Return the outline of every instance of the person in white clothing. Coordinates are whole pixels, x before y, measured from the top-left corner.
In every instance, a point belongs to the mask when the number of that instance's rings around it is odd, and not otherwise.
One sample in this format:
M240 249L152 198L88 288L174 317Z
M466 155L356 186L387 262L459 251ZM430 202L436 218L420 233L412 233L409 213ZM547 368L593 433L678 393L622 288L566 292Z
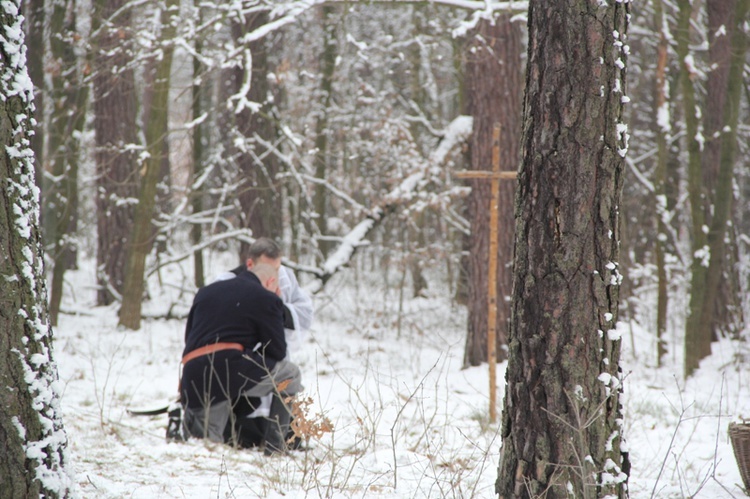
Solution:
M225 280L234 278L244 270L251 270L256 264L268 264L278 269L279 273L279 289L277 294L281 297L284 305L284 317L285 335L287 346L287 356L285 360L291 360L300 349L312 325L314 317L314 312L312 299L300 286L293 272L281 264L282 256L282 249L276 242L269 238L259 238L250 246L246 263L230 271L219 274L214 280ZM254 418L265 418L269 417L272 395L260 398L259 402L254 402L248 407L239 407L235 408L240 424L247 418L253 420L246 424L244 428L238 428L238 433L246 433L246 446L260 445L254 440L263 430L255 431L255 426L262 423Z

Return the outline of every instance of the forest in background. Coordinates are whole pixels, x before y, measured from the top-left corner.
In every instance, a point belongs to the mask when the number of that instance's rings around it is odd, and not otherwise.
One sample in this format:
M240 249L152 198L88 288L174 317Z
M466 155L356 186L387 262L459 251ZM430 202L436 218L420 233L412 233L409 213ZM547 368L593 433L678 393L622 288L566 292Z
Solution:
M202 250L211 246L237 252L238 263L249 241L263 234L281 240L289 263L312 289L319 289L365 243L372 248L372 269L394 265L408 273L414 297L430 287L425 268L443 271L456 302L469 306L465 365L477 365L486 359L489 182L458 179L459 170L491 169L490 129L501 124L501 169L517 171L524 83L526 2L235 2L60 0L25 3L29 73L34 83L37 127L33 141L42 191L44 242L48 258L51 319L56 323L67 269L74 268L79 252L97 256L99 305L119 302L120 324L136 330L140 325L146 278L172 262L193 259L196 280L181 284L188 290L205 283ZM694 2L654 0L631 5L625 115L629 140L622 207L621 267L625 274L620 319L640 321L660 338L655 364L675 349L685 349L685 375L692 373L718 335L737 335L742 328L748 280L748 237L747 100L745 19L736 15L744 0ZM503 182L500 202L498 296L510 296L514 200L514 182ZM506 356L508 311L502 299L497 318L498 361ZM656 309L640 302L642 296L659 297Z
M10 182L3 202L5 245L3 298L16 313L3 318L11 345L0 376L11 390L22 377L30 387L9 399L2 430L27 450L11 456L55 469L64 459L50 342L39 256L48 255L51 323L57 324L63 295L74 290L64 273L95 254L97 304L118 310L119 328L140 329L144 304L157 295L144 284L174 263L192 262L194 279L160 284L188 293L205 282L204 249L228 249L242 259L248 241L262 234L281 239L288 246L288 263L303 275L310 291L320 290L367 243L371 273L399 269L401 293L408 278L414 297L429 293L429 278L441 273L455 302L468 305L464 367L481 362L487 324L497 324L491 363L509 358L497 493L507 495L600 491L625 496L629 471L628 450L620 447L623 373L619 367L622 321L635 321L655 335L654 366L683 350L683 375L690 378L720 336L742 339L746 279L743 123L749 0L722 2L651 2L637 12L628 2L572 1L564 8L540 2L478 3L449 0L437 3L239 2L229 5L134 2L28 3L28 53L24 45L17 2L2 3L3 46L3 178ZM502 183L498 226L487 229L489 191L485 181L458 182L466 170L488 170L490 165L519 172L517 197L512 182ZM512 321L504 305L490 321L486 315L487 254L497 252L497 295L510 298ZM37 244L34 167L41 186L44 252ZM738 353L730 364L741 368L744 358ZM499 244L488 242L487 233L501 235ZM37 131L29 143L28 125Z

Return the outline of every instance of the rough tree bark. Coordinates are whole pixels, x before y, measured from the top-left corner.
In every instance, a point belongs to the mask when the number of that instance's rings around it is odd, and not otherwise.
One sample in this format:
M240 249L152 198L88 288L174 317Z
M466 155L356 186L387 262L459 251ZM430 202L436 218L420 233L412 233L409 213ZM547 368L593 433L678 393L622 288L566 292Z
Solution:
M468 46L466 76L468 113L473 117L474 123L470 146L471 170L492 170L492 131L496 122L501 123L500 154L501 170L517 171L519 159L519 143L521 126L522 66L521 26L510 20L511 15L501 15L495 22L481 21L472 40ZM471 222L471 233L469 237L468 278L468 326L464 357L464 366L481 364L487 360L488 314L488 278L490 182L486 180L472 180L472 193L468 200L468 218ZM514 231L513 202L516 182L504 180L500 184L498 229L497 316L496 349L498 362L507 358L507 336L510 307L506 297L511 295L513 241Z
M46 497L51 498L69 497L73 493L74 481L68 471L67 440L62 423L56 366L52 358L52 331L48 323L42 247L39 232L39 191L35 182L34 157L30 142L31 120L33 113L33 90L25 64L25 50L19 7L18 0L0 3L0 30L5 36L0 46L0 183L3 193L0 200L0 446L3 450L0 462L0 498Z
M619 272L619 211L628 128L622 123L629 3L588 0L567 0L560 2L530 0L528 16L529 36L523 119L522 157L516 204L516 231L509 353L503 417L502 446L496 492L502 497L626 497L627 467L620 450L623 422L621 410L620 336L616 330L621 278Z

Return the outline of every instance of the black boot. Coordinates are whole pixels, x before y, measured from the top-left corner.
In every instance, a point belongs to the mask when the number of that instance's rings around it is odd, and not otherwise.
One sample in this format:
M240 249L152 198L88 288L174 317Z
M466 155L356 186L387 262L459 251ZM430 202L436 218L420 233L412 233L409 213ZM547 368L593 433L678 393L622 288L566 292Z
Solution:
M182 414L182 406L178 403L172 403L168 410L168 424L166 432L166 441L173 441L182 442L187 440L184 431L183 433Z
M286 436L289 430L291 415L286 405L278 395L274 395L271 406L267 425L264 436L265 444L264 455L269 456L278 453L283 453L287 451Z

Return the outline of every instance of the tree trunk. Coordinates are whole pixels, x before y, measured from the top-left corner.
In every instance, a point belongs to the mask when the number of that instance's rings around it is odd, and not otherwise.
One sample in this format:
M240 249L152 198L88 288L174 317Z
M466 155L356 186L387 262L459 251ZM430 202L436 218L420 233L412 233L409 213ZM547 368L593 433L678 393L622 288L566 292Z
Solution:
M702 169L704 185L709 193L713 192L716 187L719 170L722 136L721 132L725 122L725 112L727 97L727 90L731 59L731 37L734 26L733 21L737 0L710 0L705 3L707 12L708 62L711 69L708 73L706 83L706 99L703 113L703 132L705 140L702 152ZM711 213L707 211L707 222L710 222Z
M705 324L701 324L701 304L706 299L705 284L707 266L705 262L707 246L707 238L704 231L705 221L705 207L707 193L704 187L700 155L701 145L697 138L699 121L696 112L695 90L692 81L694 70L685 63L689 54L690 30L690 22L692 15L692 0L680 0L678 4L679 8L678 26L675 31L677 43L677 57L680 62L680 88L682 92L685 119L688 162L688 190L691 209L692 225L692 249L693 259L691 263L691 291L685 337L685 376L689 376L699 365L700 360L710 353L710 338L707 342L702 336L708 329ZM709 352L705 351L708 343Z
M28 79L24 58L17 55L25 52L23 34L15 38L5 39L0 45L0 125L0 182L4 187L0 202L0 282L0 385L0 445L3 449L3 457L0 461L0 496L10 498L44 497L59 498L72 496L75 483L68 471L67 440L61 419L59 384L56 368L52 358L52 331L48 323L43 253L39 231L39 199L30 141L33 109L33 88L17 84ZM21 18L18 2L7 1L0 4L0 33L20 33Z
M731 43L729 48L718 47L716 51L725 55L716 57L729 65L717 66L717 75L712 77L710 90L715 89L711 98L721 101L721 111L712 108L710 126L716 128L717 134L711 136L718 138L718 158L713 144L705 154L711 163L711 168L702 168L700 150L690 150L690 196L693 218L693 259L689 314L686 325L685 344L685 377L690 376L699 366L701 360L711 354L711 342L714 336L715 320L726 250L725 235L733 197L732 182L735 157L740 98L742 93L744 61L747 44L747 38L743 28L748 9L749 0L736 0L736 6L732 11L735 25L726 26ZM688 2L681 2L678 55L686 53L687 31L691 9ZM686 96L690 96L689 67L684 67L681 78ZM688 138L695 136L690 134L691 120L688 116ZM697 140L689 140L689 144L697 143ZM686 104L686 110L695 108Z
M157 87L158 72L161 62L158 52L144 61L141 65L143 69L137 87L137 92L140 97L140 111L141 121L146 128L151 120L151 113L154 109L154 98ZM158 188L155 192L156 199L154 205L152 219L158 219L161 214L169 214L171 210L171 176L170 143L168 139L161 140L162 148L158 155L160 159L157 183ZM152 224L151 230L156 254L158 259L158 254L166 251L166 242L164 238L158 238L158 228Z
M661 367L663 358L667 355L666 340L669 295L668 290L669 279L667 267L667 256L669 252L667 220L669 215L668 211L666 186L667 182L667 167L669 158L668 141L671 131L671 124L669 120L669 88L666 77L668 50L668 42L666 30L666 20L663 10L663 0L655 0L655 23L659 36L659 42L657 48L657 65L656 69L654 122L656 139L658 150L655 171L655 211L657 219L656 255L658 286L656 330L657 342L657 365Z
M502 498L533 497L626 497L627 465L620 451L623 422L620 401L620 337L616 330L619 302L619 213L628 129L622 122L628 4L613 2L607 6L588 0L547 1L531 0L528 8L529 43L523 118L522 160L518 186L513 288L509 351L503 419L501 456L496 491Z
M709 64L710 70L706 84L706 104L704 114L704 133L706 140L704 145L702 159L704 182L712 196L712 203L721 202L721 195L718 191L717 180L720 174L723 136L723 132L731 117L727 115L727 102L729 91L729 80L732 61L732 37L735 32L734 17L737 13L737 0L713 0L706 3L708 21L707 32L709 43ZM738 267L731 265L732 260L731 252L728 247L721 253L724 263L721 269L720 283L713 300L713 308L711 324L711 339L716 339L720 333L741 329L742 316L740 298L742 293L736 285L739 280ZM707 223L711 225L712 209L706 213ZM734 197L731 191L728 199ZM744 51L740 46L735 49Z
M511 15L502 15L493 23L482 21L466 53L468 58L466 73L468 113L474 120L470 151L472 170L492 170L492 131L496 123L501 123L500 152L501 170L517 171L519 152L522 85L522 57L521 27L510 19ZM489 180L474 180L470 182L472 194L468 199L468 217L471 222L471 233L469 237L468 276L468 327L463 366L478 365L487 360L488 316L488 297L489 216L491 193ZM498 240L496 348L498 362L507 358L507 333L510 307L507 298L511 295L514 224L513 210L516 181L502 180L500 186L498 229Z
M405 247L407 263L407 267L412 277L412 297L423 296L424 291L429 287L423 271L423 265L424 253L419 250L428 247L425 235L425 212L413 213L411 221L407 221L408 229L407 240L409 244ZM410 68L409 72L410 76L409 95L411 101L427 119L431 119L429 96L425 88L422 72L422 43L410 43L407 53ZM412 27L414 41L418 40L423 33L425 20L430 15L425 10L426 5L414 5L412 12ZM421 142L421 130L424 124L414 121L410 125L411 141L418 146Z
M266 45L268 41L264 37L246 44L251 55L252 65L246 60L245 67L235 68L232 73L232 93L236 96L245 90L245 78L251 78L249 91L240 97L261 106L259 110L253 110L245 107L238 112L233 113L235 141L244 143L240 149L233 148L240 178L239 201L242 212L242 226L251 229L254 237L268 237L279 240L283 233L281 213L281 191L278 187L276 177L279 170L279 162L276 155L266 150L262 142L275 144L278 137L275 121L273 100L269 98L272 88L269 82L270 71ZM248 16L245 23L234 22L232 26L233 38L238 41L244 35L268 23L268 12L259 12ZM243 242L240 249L241 260L245 261L248 244Z
M324 34L323 41L323 52L320 58L321 67L320 100L315 130L315 177L325 182L329 164L328 137L328 116L331 99L337 49L336 25L332 20L335 11L332 6L323 5L321 15ZM314 188L314 207L316 215L315 221L318 233L324 236L328 234L327 222L328 198L328 191L325 185L317 184ZM325 261L331 248L331 242L323 239L318 242L318 246L321 256L321 261Z
M37 124L33 127L34 134L30 139L36 160L36 170L37 184L41 186L41 172L44 162L44 89L45 85L44 78L44 64L45 42L47 34L46 27L45 0L29 0L23 3L26 18L28 74L34 86L34 97L35 109L34 116Z
M122 291L125 277L126 247L131 235L135 211L132 201L137 196L138 178L136 143L136 97L134 75L131 64L129 48L132 42L129 31L131 14L129 9L122 9L127 0L95 0L93 7L92 28L94 35L92 43L93 99L95 140L97 229L98 233L97 254L98 284L97 303L102 306L112 303ZM111 16L119 10L118 16Z
M713 209L707 237L710 259L706 274L705 289L705 300L701 303L700 320L696 322L708 328L699 335L705 344L703 351L707 357L711 351L710 343L715 333L717 304L719 297L724 296L720 291L720 284L729 282L724 278L725 262L731 260L727 258L726 229L730 218L732 203L734 197L732 185L737 144L737 128L739 124L739 113L743 82L744 63L747 46L747 36L743 28L750 6L750 0L737 0L734 12L734 24L729 31L731 38L729 69L726 84L723 127L720 136L721 140L716 183L713 193ZM724 301L722 305L722 316L729 313L725 309L731 309L730 304Z
M154 234L152 222L156 204L157 185L162 173L162 165L165 148L164 144L168 139L169 93L172 59L179 8L179 0L167 0L162 16L162 56L157 69L148 123L146 123L146 141L148 154L144 166L144 172L140 187L132 238L128 246L125 281L123 288L122 304L119 313L119 324L130 329L140 329L142 301L145 281L145 261L152 247Z
M48 161L44 168L52 174L44 182L44 203L45 237L53 265L49 308L51 325L56 326L63 292L64 272L75 265L75 234L77 225L78 195L78 170L80 147L80 138L85 122L85 107L88 96L88 89L80 80L77 69L77 58L73 47L74 34L76 30L75 1L69 0L54 4L51 17L51 32L56 34L50 39L52 83L50 94L52 105L48 134L49 144Z
M203 106L202 75L204 69L200 59L202 52L202 42L200 37L196 37L194 44L195 55L193 56L192 115L193 121L197 121L201 115ZM193 149L193 177L194 181L200 178L204 170L204 160L203 153L204 145L203 124L199 122L192 129ZM203 287L205 283L205 275L203 254L202 250L198 249L193 253L194 271L194 283L197 288ZM203 198L205 181L201 186L193 190L193 195L191 203L192 211L194 215L203 211ZM201 242L202 234L202 225L195 220L191 226L190 236L192 244L196 246ZM202 11L198 0L194 0L194 7L197 11L197 24L202 25Z

